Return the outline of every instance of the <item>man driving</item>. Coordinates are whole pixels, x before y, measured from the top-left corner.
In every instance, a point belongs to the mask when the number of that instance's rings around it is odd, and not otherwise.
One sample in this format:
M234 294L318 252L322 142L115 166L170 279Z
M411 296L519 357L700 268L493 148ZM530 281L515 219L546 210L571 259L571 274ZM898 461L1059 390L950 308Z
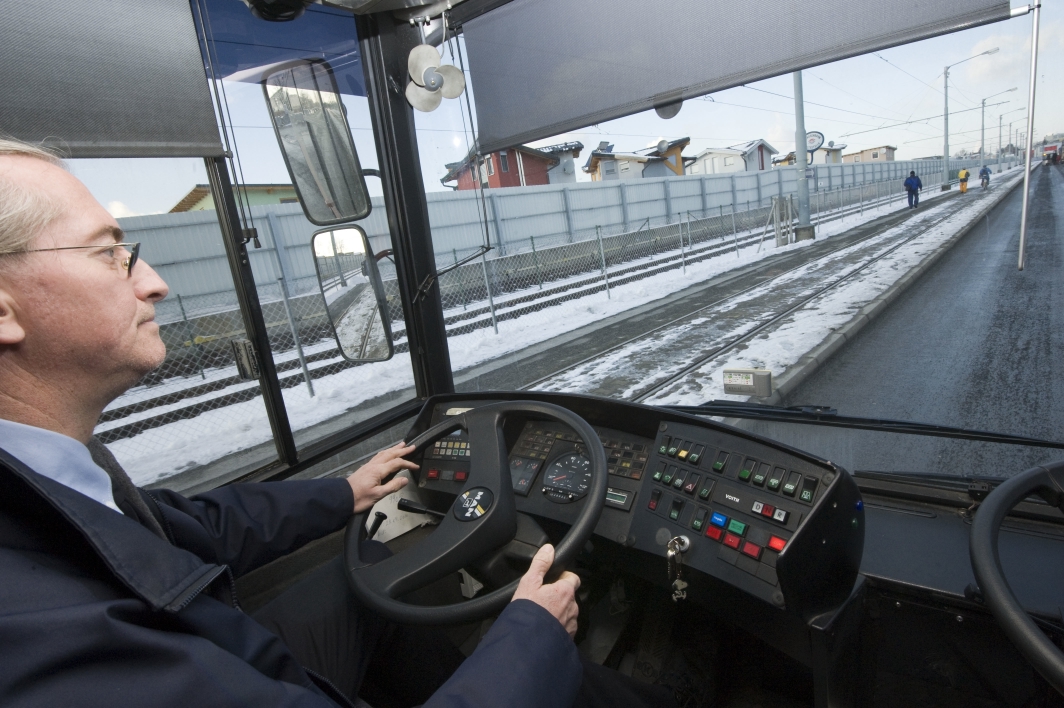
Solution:
M0 139L0 568L0 703L6 706L116 705L215 706L350 706L361 696L374 706L529 706L674 704L671 689L642 685L581 660L571 638L576 630L578 577L567 571L550 584L543 580L553 561L553 548L541 547L508 606L468 660L428 630L396 627L362 608L347 594L345 570L339 558L312 573L250 617L239 608L233 579L343 527L350 517L406 484L395 472L418 467L402 457L413 449L400 445L381 452L348 478L232 485L187 498L168 490L138 490L93 432L102 410L163 360L165 353L153 307L168 294L166 285L125 238L117 222L53 154L26 143ZM388 550L370 542L362 555L382 559Z

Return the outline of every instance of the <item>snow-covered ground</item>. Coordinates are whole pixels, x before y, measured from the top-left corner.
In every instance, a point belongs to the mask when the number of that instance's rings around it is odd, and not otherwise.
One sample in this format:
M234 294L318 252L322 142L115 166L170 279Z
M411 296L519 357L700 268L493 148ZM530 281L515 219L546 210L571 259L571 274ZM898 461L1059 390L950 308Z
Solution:
M695 264L688 264L683 274L678 268L630 284L612 287L609 296L599 291L498 323L498 336L491 327L448 338L451 362L456 372L521 351L525 348L676 293L725 272L757 262L780 252L805 248L815 242L809 241L776 248L767 240L759 252L756 244ZM273 439L261 398L201 413L192 419L178 420L108 445L139 485L146 485ZM336 417L384 395L413 387L412 368L408 353L399 353L389 361L356 367L313 380L316 395L312 399L304 386L285 389L283 395L293 430L301 430ZM781 372L789 350L799 356L809 348L797 352L807 341L820 342L825 335L804 334L804 339L783 340L773 336L772 349L753 350L760 337L743 354L746 361L756 361ZM893 203L825 223L816 235L822 241L905 206L897 200ZM111 408L160 395L164 386L173 391L203 384L201 377L197 376L179 379L146 389L133 390L116 401ZM208 370L208 379L234 375L234 370ZM320 342L304 349L308 353L335 346L329 342ZM825 306L822 315L834 322L835 310ZM244 386L238 385L203 397L216 397ZM708 386L716 375L710 370L703 382ZM130 417L107 424L112 427L130 422ZM285 352L276 358L295 358L295 352ZM867 296L874 291L871 283L861 291ZM152 409L143 415L157 415L162 409ZM812 322L801 326L819 332ZM964 218L953 220L960 228ZM313 369L330 363L318 362ZM928 194L932 203L937 194ZM693 387L689 396L697 396ZM188 400L174 406L188 405ZM852 298L862 297L855 291Z

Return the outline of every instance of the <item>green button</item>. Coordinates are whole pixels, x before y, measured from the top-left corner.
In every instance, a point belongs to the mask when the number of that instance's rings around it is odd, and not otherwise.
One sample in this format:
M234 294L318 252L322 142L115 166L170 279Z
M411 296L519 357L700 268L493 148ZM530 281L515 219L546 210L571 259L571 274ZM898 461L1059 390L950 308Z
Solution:
M671 520L678 520L679 515L681 510L673 507L670 511L669 516Z
M811 503L813 496L812 490L803 490L800 495L800 500L807 503Z
M713 466L713 470L719 472L723 469L724 465L724 463L720 461L716 461Z
M702 499L708 499L710 494L711 489L707 487L702 489L699 493L699 497Z
M783 492L785 495L792 496L794 495L796 488L796 484L789 483L783 486Z
M678 475L673 482L673 486L678 489L682 487L684 480L684 478Z
M665 455L667 453L667 449L668 449L666 445L662 445L659 449L659 454Z
M653 478L654 481L661 481L663 473L663 471L659 470L654 473Z
M669 485L672 481L672 474L670 473L666 473L661 479L662 483L666 485Z
M691 453L688 458L688 462L693 465L697 465L700 459L700 455L696 453Z
M760 486L764 484L765 480L765 475L760 473L753 476L752 482L756 485Z
M777 479L770 479L767 484L767 488L773 491L777 490L779 488L781 480Z
M673 457L675 457L678 451L678 447L670 447L667 452L668 456Z
M727 530L739 536L743 536L748 525L735 519L733 519L729 522Z
M742 469L738 475L739 480L744 481L748 481L751 475L751 469Z
M703 523L703 520L699 518L695 518L692 523L692 529L700 531Z

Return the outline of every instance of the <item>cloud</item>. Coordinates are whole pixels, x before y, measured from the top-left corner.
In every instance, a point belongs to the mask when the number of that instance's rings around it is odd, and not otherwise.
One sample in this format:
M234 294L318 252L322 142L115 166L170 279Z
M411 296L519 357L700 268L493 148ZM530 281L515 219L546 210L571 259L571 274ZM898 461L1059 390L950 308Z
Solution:
M774 124L768 131L765 137L767 141L775 146L782 145L794 145L794 131L793 124L784 127L781 113L774 113Z
M970 49L972 56L999 46L1000 51L992 55L977 57L966 64L964 68L965 81L970 85L1011 80L1015 81L1021 76L1025 77L1029 73L1030 51L1030 37L1004 34L995 34L980 40Z
M134 216L138 216L140 214L132 210L121 201L111 201L106 205L106 209L113 217L118 218Z

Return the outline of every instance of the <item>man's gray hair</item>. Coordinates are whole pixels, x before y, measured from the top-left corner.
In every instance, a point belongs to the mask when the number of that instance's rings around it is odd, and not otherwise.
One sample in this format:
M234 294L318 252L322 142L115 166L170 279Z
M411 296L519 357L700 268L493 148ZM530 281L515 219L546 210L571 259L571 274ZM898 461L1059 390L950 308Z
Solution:
M47 195L21 184L0 170L0 256L26 252L36 235L61 214L61 205ZM50 164L65 168L63 161L53 152L40 146L0 136L0 157L18 156L41 160Z

